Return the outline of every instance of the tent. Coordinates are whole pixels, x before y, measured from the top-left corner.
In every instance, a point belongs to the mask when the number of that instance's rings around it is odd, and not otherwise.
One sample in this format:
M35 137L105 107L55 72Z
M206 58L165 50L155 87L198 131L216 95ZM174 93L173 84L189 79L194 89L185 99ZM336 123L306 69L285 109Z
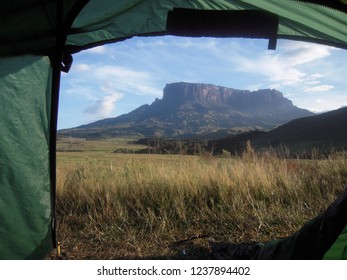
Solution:
M55 204L56 157L55 153L59 89L61 71L68 71L72 61L72 54L95 46L127 39L133 36L151 36L166 35L264 38L269 40L269 48L276 48L276 39L281 38L319 43L347 49L347 0L335 0L298 1L290 0L111 0L12 0L2 2L0 10L0 183L0 259L41 259L56 245Z

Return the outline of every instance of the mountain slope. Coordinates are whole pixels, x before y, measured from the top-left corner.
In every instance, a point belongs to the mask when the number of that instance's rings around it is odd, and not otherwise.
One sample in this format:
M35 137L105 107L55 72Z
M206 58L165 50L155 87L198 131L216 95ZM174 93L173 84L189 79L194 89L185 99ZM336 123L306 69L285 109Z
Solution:
M260 150L270 148L277 150L284 147L288 148L289 152L296 154L310 154L313 148L323 152L331 151L332 148L337 149L347 149L347 107L313 116L295 119L268 132L258 132L242 134L238 136L211 141L210 146L214 145L217 152L222 152L223 149L233 152L235 151L240 152L246 147L247 140L251 141L253 148Z
M340 109L324 113L318 115L294 120L275 129L256 139L253 144L258 147L269 145L276 147L280 145L286 145L292 148L292 150L305 150L310 151L312 147L323 150L328 150L332 148L347 148L347 108L340 108Z
M313 113L295 106L279 91L267 89L255 91L239 90L207 84L186 83L182 82L165 85L162 99L157 99L150 105L144 105L127 114L114 118L106 119L71 129L59 131L59 135L67 135L90 138L111 137L125 135L135 135L149 137L153 136L162 137L190 137L198 135L202 136L224 130L228 130L228 133L234 133L256 129L263 129L267 130L296 118L313 115Z

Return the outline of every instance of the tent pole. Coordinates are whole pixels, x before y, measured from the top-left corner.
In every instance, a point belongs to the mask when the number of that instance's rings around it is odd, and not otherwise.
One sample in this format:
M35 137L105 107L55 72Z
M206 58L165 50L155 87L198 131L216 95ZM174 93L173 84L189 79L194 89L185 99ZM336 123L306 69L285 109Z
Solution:
M68 72L72 62L72 56L65 53L65 44L67 36L73 22L79 13L90 0L81 0L77 2L64 19L63 16L63 0L57 1L56 14L56 45L50 57L52 65L52 80L51 103L50 126L49 156L50 158L50 173L52 217L51 232L53 248L57 248L56 224L56 152L57 130L58 117L59 99L61 76L61 71Z
M65 40L63 40L62 28L63 22L62 16L63 6L63 1L58 1L56 9L56 33L57 31L56 46L54 52L51 56L52 70L52 80L51 103L50 126L50 140L49 145L50 167L51 196L52 216L51 234L52 238L53 248L57 248L56 223L56 146L57 132L58 112L59 98L61 75L61 60L63 47L65 43Z
M52 204L51 202L52 208L52 236L53 248L57 248L56 227L56 150L57 128L58 113L59 97L60 86L61 74L61 67L59 59L56 57L52 59L53 68L52 77L51 117L50 118L50 145L49 149L50 159L50 172L51 190Z

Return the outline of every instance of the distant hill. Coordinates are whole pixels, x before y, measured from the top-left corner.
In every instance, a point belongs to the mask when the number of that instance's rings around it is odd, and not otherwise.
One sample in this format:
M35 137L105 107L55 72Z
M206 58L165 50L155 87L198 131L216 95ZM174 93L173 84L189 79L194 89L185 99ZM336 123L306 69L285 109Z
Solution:
M347 107L313 116L295 119L268 132L257 132L242 134L236 137L232 137L211 141L210 146L214 144L217 152L222 152L223 149L231 151L241 151L246 145L246 141L250 140L251 144L256 150L260 150L270 148L277 150L287 147L291 153L304 154L310 154L313 148L321 152L328 152L333 148L338 150L341 149L347 149Z
M58 132L60 136L69 136L87 138L101 138L125 136L154 137L169 137L182 138L223 136L253 130L268 130L297 118L314 115L313 113L297 107L280 92L272 89L264 89L255 91L241 90L207 84L179 82L165 85L162 99L157 99L150 105L144 105L127 114L117 117L100 120L96 122L70 129L65 129Z

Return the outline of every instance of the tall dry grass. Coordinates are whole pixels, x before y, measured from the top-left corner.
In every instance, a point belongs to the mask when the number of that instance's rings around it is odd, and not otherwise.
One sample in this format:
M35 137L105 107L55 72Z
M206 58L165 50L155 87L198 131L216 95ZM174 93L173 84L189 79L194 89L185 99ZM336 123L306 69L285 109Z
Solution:
M265 241L289 235L301 227L305 222L325 209L336 197L347 181L347 156L343 153L337 153L322 159L305 160L280 158L274 155L257 155L250 148L241 158L223 157L151 156L145 155L141 158L129 158L116 165L116 159L103 161L90 159L72 166L62 165L58 170L57 202L58 236L68 257L77 259L88 258L92 259L174 257L206 258L208 250L192 249L189 256L180 256L178 249L169 246L176 241L198 235L206 235L219 240L228 240L235 242Z

